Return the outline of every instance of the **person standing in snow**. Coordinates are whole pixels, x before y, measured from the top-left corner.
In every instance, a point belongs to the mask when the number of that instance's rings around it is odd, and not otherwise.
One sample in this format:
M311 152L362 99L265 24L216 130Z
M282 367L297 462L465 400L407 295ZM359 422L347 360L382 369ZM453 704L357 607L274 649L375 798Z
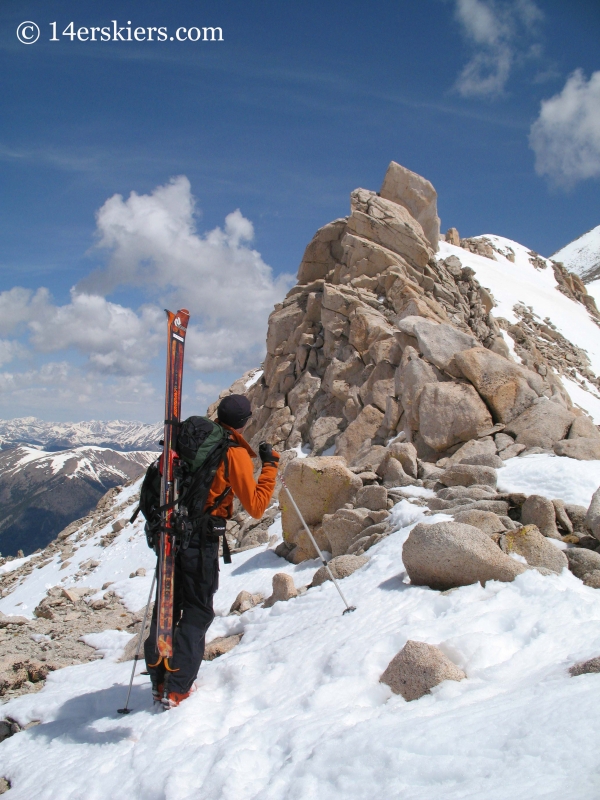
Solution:
M206 633L214 618L213 597L218 587L218 567L219 538L205 534L204 527L193 533L188 547L179 551L176 558L173 654L169 661L168 672L163 662L155 665L157 648L156 637L157 610L155 606L149 634L144 646L146 665L151 678L154 700L169 708L175 707L190 695L204 654ZM268 443L261 443L259 450L262 468L258 481L254 480L253 459L256 455L241 433L251 416L250 402L244 395L229 395L220 402L217 413L218 423L229 432L232 442L213 480L205 507L205 513L210 513L211 508L229 488L229 493L213 512L215 517L228 519L232 516L234 494L248 514L257 519L262 516L269 504L275 487L279 456Z

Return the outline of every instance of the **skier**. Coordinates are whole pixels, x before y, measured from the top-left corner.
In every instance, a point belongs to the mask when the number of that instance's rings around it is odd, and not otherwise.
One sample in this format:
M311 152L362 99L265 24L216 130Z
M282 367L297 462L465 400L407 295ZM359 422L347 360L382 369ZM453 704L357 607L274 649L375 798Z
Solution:
M218 423L230 434L230 445L211 485L205 508L205 520L210 524L196 525L188 546L177 553L175 568L175 585L173 654L166 666L163 660L156 663L156 651L157 609L155 604L149 635L144 645L145 659L151 679L154 700L161 703L168 709L176 706L190 695L204 654L206 633L214 618L213 596L218 587L218 563L219 537L209 533L213 525L222 527L233 511L233 495L238 498L245 511L255 518L260 518L269 504L275 487L279 456L268 443L261 443L258 451L263 465L258 482L254 481L252 459L257 456L241 434L251 415L250 403L244 395L229 395L220 402L217 413ZM209 514L215 504L214 515Z

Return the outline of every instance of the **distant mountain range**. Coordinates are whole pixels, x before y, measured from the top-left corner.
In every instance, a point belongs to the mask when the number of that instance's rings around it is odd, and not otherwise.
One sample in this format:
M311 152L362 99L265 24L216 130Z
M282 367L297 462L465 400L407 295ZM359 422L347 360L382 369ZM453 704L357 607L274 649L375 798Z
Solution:
M129 421L95 421L66 423L46 422L33 417L26 417L9 420L0 420L0 449L6 449L22 443L43 448L47 452L58 451L85 446L107 447L117 451L160 450L158 443L163 436L163 426Z
M84 446L58 452L49 452L25 445L16 445L0 451L0 551L3 556L14 555L21 549L27 555L49 543L70 523L88 513L109 489L140 476L156 457L156 451L118 451L114 449L91 446ZM107 427L124 425L127 423L100 423ZM41 423L57 430L63 426ZM75 430L79 425L64 426ZM153 428L137 424L138 428ZM128 440L123 436L122 445Z
M552 255L552 260L562 263L570 271L574 272L580 276L584 283L590 283L600 278L600 225L576 239Z

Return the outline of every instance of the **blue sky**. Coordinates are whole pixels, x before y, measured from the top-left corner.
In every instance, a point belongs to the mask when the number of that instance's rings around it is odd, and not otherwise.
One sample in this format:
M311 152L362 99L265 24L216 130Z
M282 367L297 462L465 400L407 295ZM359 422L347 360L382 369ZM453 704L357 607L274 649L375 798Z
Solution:
M287 2L79 2L8 2L0 9L0 59L3 75L0 104L0 417L32 414L45 419L131 418L155 421L162 413L164 303L189 304L194 326L187 357L184 412L198 411L238 374L260 361L268 312L285 291L316 228L348 212L350 191L359 186L377 190L392 159L427 177L436 186L442 227L457 226L462 236L493 233L515 239L547 256L599 222L600 128L600 3L581 0L420 0L416 2ZM62 30L111 26L116 19L119 27L166 27L169 37L179 28L221 26L224 41L109 42L73 41ZM39 24L40 40L28 46L17 41L16 28L25 20ZM54 20L59 42L50 42Z

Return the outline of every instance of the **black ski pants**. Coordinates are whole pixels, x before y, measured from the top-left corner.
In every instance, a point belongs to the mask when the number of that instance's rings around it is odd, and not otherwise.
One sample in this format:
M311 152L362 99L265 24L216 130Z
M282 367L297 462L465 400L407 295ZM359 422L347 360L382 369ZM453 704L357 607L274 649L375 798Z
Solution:
M209 541L206 535L197 533L192 536L189 546L177 554L175 565L174 629L173 642L173 656L169 660L169 666L174 672L167 672L163 664L152 667L158 660L157 641L157 619L158 603L155 602L149 635L145 642L144 649L146 664L154 686L164 683L167 692L187 693L195 680L204 654L206 633L214 618L213 596L218 587L219 566L218 561L219 540Z

